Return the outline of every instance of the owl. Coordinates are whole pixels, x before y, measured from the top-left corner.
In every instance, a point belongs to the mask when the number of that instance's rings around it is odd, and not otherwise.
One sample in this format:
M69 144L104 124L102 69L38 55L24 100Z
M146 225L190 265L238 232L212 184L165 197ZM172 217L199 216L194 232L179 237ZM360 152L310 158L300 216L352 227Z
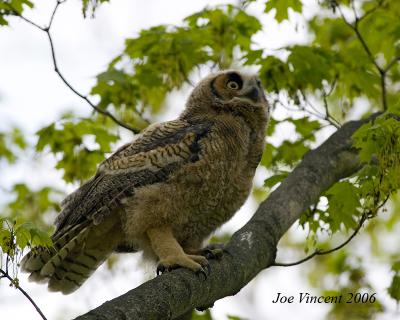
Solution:
M214 231L233 216L247 198L251 189L253 177L263 151L269 108L259 79L255 76L229 70L210 75L201 81L193 90L189 97L184 110L176 120L152 125L142 132L134 141L123 146L99 165L96 174L61 203L61 211L55 220L56 230L52 236L53 246L49 248L39 247L28 253L21 261L22 270L30 273L30 280L47 282L50 290L68 294L79 288L88 277L100 266L111 253L125 251L142 251L144 255L158 263L158 272L180 267L187 268L197 273L204 273L209 263L203 249L204 241Z

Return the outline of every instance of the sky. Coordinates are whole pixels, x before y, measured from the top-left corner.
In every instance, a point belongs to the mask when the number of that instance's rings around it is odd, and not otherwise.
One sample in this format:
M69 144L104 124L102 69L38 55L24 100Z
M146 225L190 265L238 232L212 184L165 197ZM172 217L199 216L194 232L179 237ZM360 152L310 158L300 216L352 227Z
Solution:
M136 36L141 29L160 24L180 24L183 18L205 7L233 1L218 1L152 0L144 1L114 0L99 7L95 19L82 19L80 0L68 0L57 12L52 29L58 63L63 75L81 92L86 94L95 83L95 76L106 68L109 61L123 50L125 38ZM54 72L48 42L45 34L17 18L13 18L8 27L0 29L0 131L16 125L24 129L32 141L38 129L56 120L63 111L72 110L83 116L90 116L91 108L67 88ZM278 292L288 295L297 295L301 292L315 293L302 278L301 266L289 268L271 268L262 272L235 296L217 301L212 311L215 320L225 320L227 314L241 316L247 319L286 319L294 315L299 320L323 319L328 309L326 305L284 304L271 304ZM139 285L155 275L152 266L143 266L137 255L124 255L117 267L110 270L104 265L76 292L68 296L57 293L49 293L45 286L27 282L26 274L19 274L20 285L33 297L48 319L61 320L73 318ZM27 181L33 188L50 184L71 192L74 186L63 183L61 172L54 169L54 160L50 156L32 163L33 154L26 154L11 173L0 166L0 186L6 188L19 181ZM255 38L255 45L273 50L291 43L305 43L309 37L302 23L302 18L294 16L294 22L285 22L278 26L270 14L261 17L264 28ZM2 319L41 319L22 295L2 280L0 284L0 313ZM254 200L250 199L236 215L220 232L237 230L250 218L256 207ZM55 1L35 1L41 4L33 11L25 14L41 26L47 23ZM170 111L157 120L168 120L174 118L183 108L188 90L169 96ZM382 276L388 270L381 270L376 265L375 281L382 292L389 282L389 276ZM250 8L250 12L258 16L263 8L256 5ZM261 183L266 173L260 168L255 183ZM395 319L396 314L389 312L378 319L387 320ZM311 4L305 8L310 15L315 9ZM289 133L281 132L275 139L282 139ZM0 204L5 201L0 192ZM389 304L391 310L395 310L394 306Z

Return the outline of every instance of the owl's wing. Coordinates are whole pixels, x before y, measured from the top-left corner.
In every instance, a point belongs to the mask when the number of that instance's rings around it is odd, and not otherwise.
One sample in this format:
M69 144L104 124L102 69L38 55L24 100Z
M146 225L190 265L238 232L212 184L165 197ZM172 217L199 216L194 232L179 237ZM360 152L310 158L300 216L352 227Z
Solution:
M85 224L89 221L97 225L114 210L121 206L121 201L134 195L136 188L168 180L169 175L187 163L198 161L201 151L199 141L209 133L212 127L212 122L206 122L193 124L180 120L176 120L151 126L136 140L123 146L101 164L95 176L84 184L61 203L62 210L56 220L57 229L53 237L53 241L63 235L65 231L77 225Z

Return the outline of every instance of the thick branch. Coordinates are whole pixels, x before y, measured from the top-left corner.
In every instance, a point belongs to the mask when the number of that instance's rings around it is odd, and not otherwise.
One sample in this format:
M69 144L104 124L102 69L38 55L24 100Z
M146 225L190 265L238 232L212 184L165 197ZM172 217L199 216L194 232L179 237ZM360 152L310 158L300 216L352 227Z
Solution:
M317 201L321 193L337 181L354 173L361 167L356 152L352 149L351 136L366 120L348 122L319 147L306 155L301 162L288 177L260 206L250 221L242 228L234 234L226 246L226 252L219 261L210 260L211 272L208 278L204 280L188 270L178 269L147 282L123 295L105 303L99 307L82 316L76 320L119 319L174 319L194 308L201 308L212 306L215 301L224 297L236 294L261 271L274 263L277 243L282 236L307 208Z

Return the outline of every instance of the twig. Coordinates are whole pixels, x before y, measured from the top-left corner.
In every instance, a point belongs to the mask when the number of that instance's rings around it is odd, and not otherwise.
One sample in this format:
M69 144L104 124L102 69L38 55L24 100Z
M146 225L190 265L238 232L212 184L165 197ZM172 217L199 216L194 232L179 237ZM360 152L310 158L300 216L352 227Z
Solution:
M386 72L388 72L399 60L400 62L400 56L396 56L396 58L395 56L389 64L388 64L384 70Z
M34 301L24 289L22 289L16 281L14 281L8 273L1 269L0 270L1 278L6 278L25 296L35 308L38 313L39 313L43 320L47 320L47 319L44 315L41 310Z
M364 14L360 17L357 18L357 23L361 22L364 19L374 12L383 5L383 4L385 0L380 0L376 6L364 12ZM356 16L356 13L354 10L355 14ZM355 0L351 1L354 2L354 1Z
M300 95L304 101L304 103L308 105L314 112L311 112L304 107L306 106L303 106L303 110L321 119L326 121L330 124L337 128L340 128L340 125L338 121L337 121L329 115L329 112L325 114L325 115L318 111L316 107L310 102L303 90L299 89L298 88L298 93L299 91Z
M327 93L323 88L322 91L323 99L325 111L326 114L325 117L327 120L330 119L332 124L337 128L340 128L341 125L339 121L334 118L330 113L327 99L332 93L336 85L337 78L336 76L333 82L329 91Z
M89 96L84 95L79 92L68 82L59 69L57 62L53 40L50 31L52 25L54 20L55 15L60 4L64 3L67 0L58 0L54 8L52 13L47 27L42 27L30 20L25 17L19 13L9 4L7 4L14 14L33 26L47 34L50 46L54 70L67 87L75 94L88 103L94 110L103 115L109 118L114 122L120 126L134 133L139 133L139 130L125 123L118 119L111 113L105 110L100 108L90 101Z
M49 23L47 28L45 29L50 29L52 25L54 17L59 6L61 4L67 0L57 0L56 6L54 7Z
M368 210L364 211L362 216L357 227L352 234L348 239L338 246L332 249L326 250L321 250L317 249L311 254L300 260L296 262L290 263L282 263L276 262L271 266L292 266L297 265L309 260L317 255L325 255L333 252L338 250L342 248L350 242L357 234L362 227L364 223L367 219L373 218L378 210L384 206L390 198L390 194L388 194L381 204L377 205L373 210ZM317 205L315 205L312 211L316 210Z
M387 103L386 82L386 78L387 68L382 68L375 59L365 40L361 34L358 27L360 22L368 15L375 11L383 4L384 0L381 0L376 7L373 8L366 12L362 17L358 17L357 13L352 0L351 3L353 10L355 18L354 24L350 23L346 18L343 13L339 4L337 6L339 12L345 24L349 26L355 33L363 48L371 62L375 66L377 70L380 75L381 81L380 81L382 97L382 106L384 111L388 110L387 109Z
M282 266L286 267L291 266L298 265L313 258L314 256L321 255L325 255L333 252L338 250L342 248L350 242L357 234L361 228L368 217L368 213L364 213L360 220L359 224L357 227L348 239L338 246L328 250L323 250L317 249L311 254L302 259L295 262L289 263L284 263L276 262L271 265L273 266Z

